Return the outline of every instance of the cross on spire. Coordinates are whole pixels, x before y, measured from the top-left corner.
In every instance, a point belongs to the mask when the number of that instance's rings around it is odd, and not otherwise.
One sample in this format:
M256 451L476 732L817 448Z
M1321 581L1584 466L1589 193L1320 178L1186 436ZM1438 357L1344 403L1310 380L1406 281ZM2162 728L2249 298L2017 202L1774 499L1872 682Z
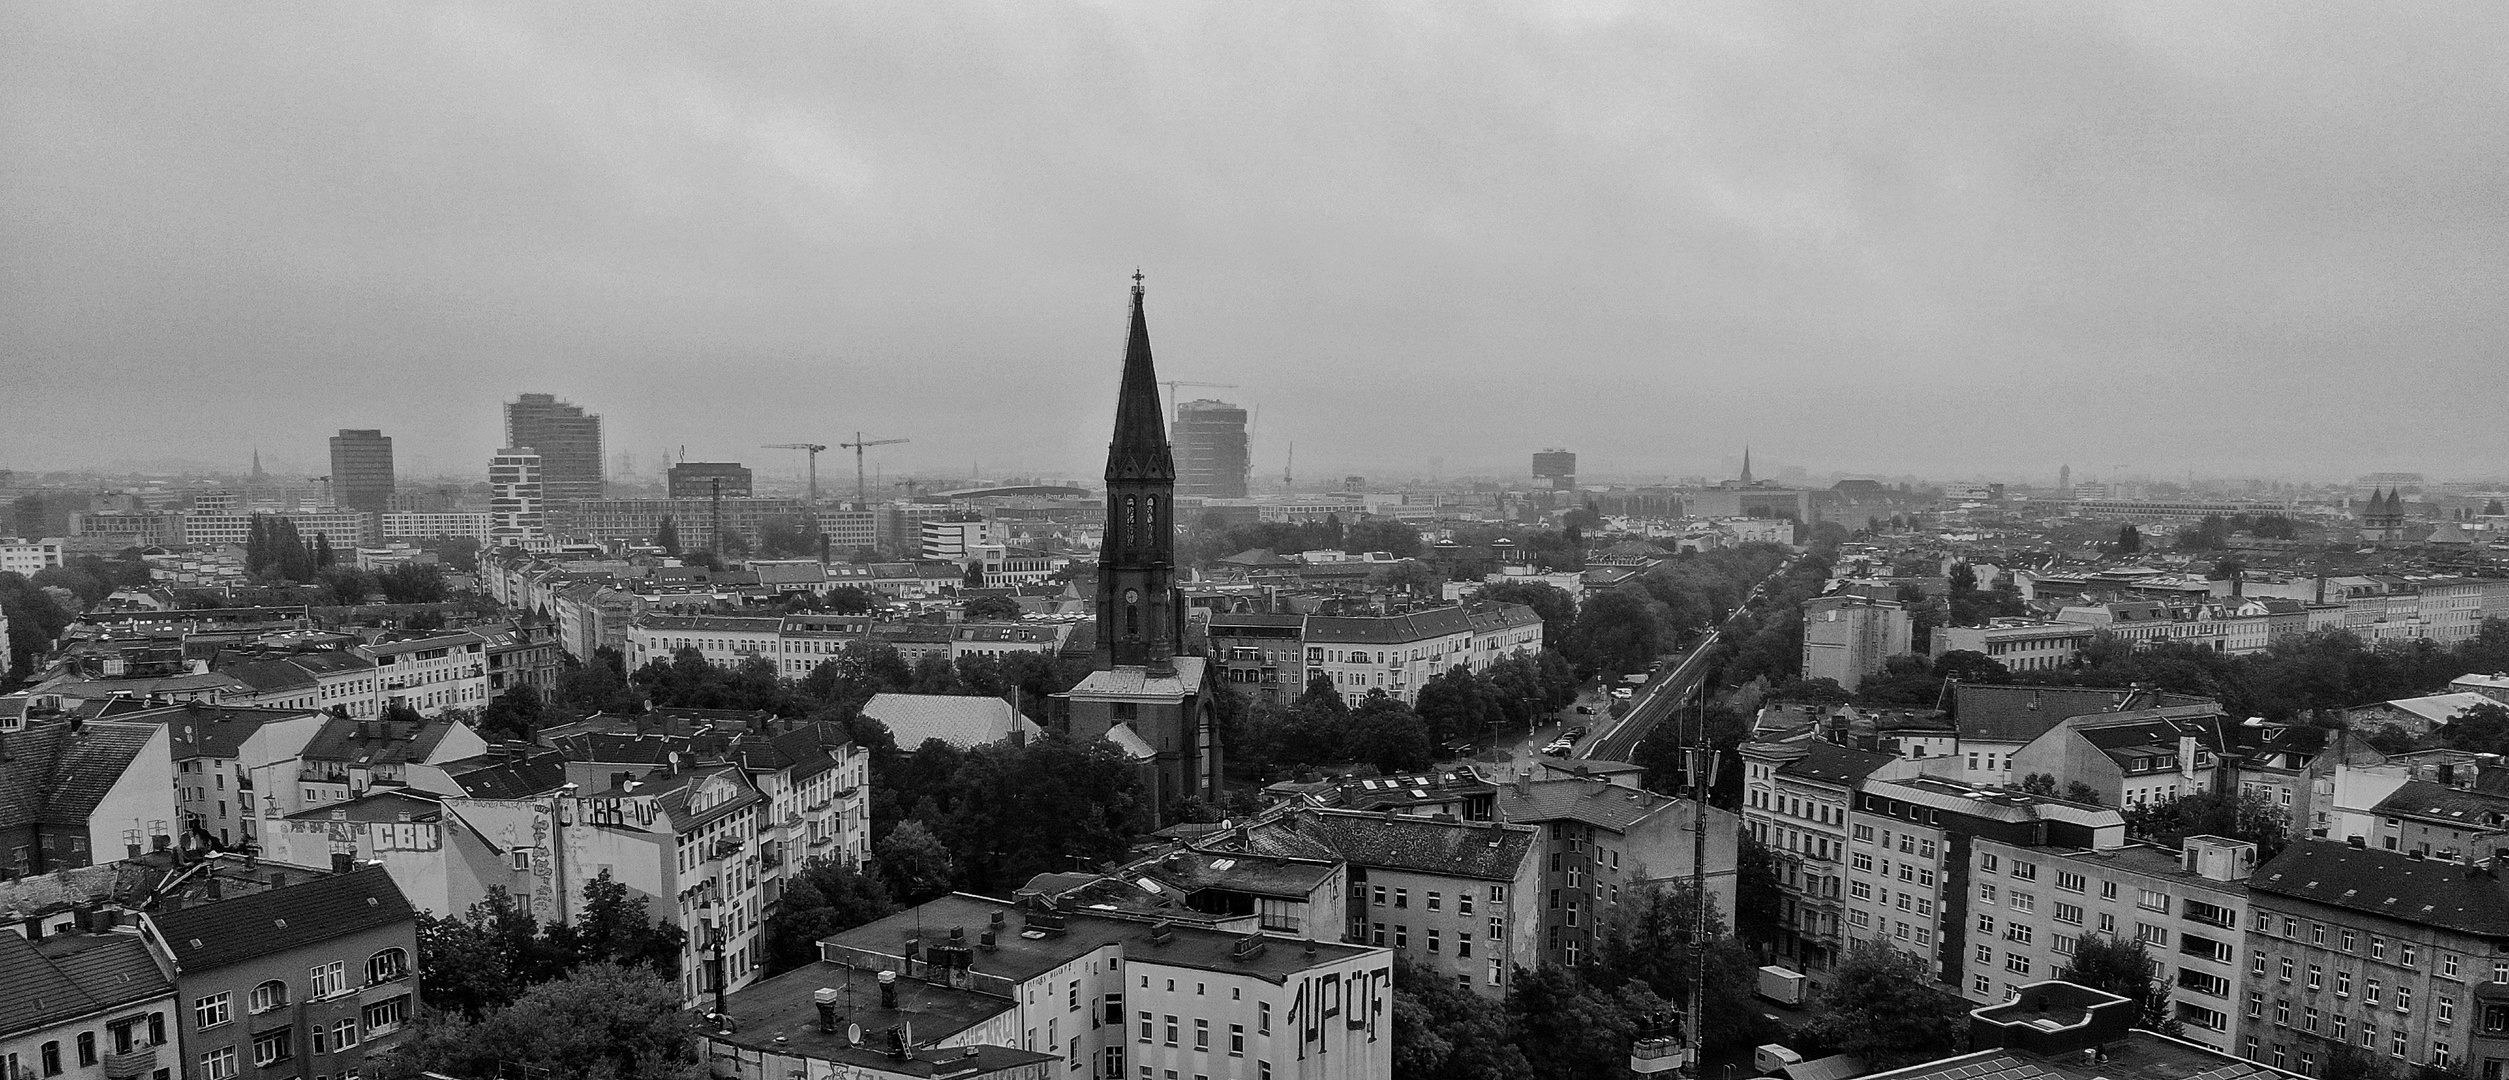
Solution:
M1136 272L1132 277L1134 282L1133 292L1136 298L1141 297L1144 291L1143 284L1145 279L1144 275L1138 266Z

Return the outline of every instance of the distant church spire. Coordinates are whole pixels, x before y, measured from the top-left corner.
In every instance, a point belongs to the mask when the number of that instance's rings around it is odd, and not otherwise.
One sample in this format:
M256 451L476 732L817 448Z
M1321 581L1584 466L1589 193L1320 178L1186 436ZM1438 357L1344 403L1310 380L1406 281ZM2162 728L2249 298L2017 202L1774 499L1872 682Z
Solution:
M1754 480L1751 463L1750 445L1746 444L1740 477L1740 481L1745 484L1751 484Z
M255 447L252 454L251 479L258 481L265 477L264 471L257 447Z
M1174 587L1174 490L1177 473L1165 430L1146 322L1142 274L1134 275L1130 326L1105 474L1107 489L1107 524L1099 562L1096 663L1100 671L1115 666L1140 666L1157 676L1173 673L1175 656L1181 651L1182 602Z

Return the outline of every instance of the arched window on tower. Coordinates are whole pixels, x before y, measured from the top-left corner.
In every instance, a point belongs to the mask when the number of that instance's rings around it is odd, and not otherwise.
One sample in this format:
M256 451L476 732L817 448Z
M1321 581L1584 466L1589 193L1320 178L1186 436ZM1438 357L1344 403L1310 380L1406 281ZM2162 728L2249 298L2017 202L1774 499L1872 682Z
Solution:
M1148 497L1146 523L1154 535L1159 526L1159 497L1154 495Z
M1126 636L1131 637L1139 637L1139 605L1136 603L1126 604Z

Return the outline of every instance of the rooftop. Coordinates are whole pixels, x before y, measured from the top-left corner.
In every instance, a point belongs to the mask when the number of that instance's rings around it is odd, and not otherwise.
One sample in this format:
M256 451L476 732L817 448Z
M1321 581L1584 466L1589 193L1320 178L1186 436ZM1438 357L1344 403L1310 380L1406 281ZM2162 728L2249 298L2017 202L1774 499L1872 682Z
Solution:
M415 919L412 907L382 866L374 865L259 892L156 913L151 917L180 971L198 972L284 952L310 944Z
M927 941L945 939L952 928L964 929L971 941L999 912L1008 925L994 949L977 953L974 971L1022 983L1108 944L1122 947L1128 964L1151 963L1249 975L1279 984L1308 967L1385 950L1337 943L1275 940L1257 954L1241 958L1232 953L1240 935L1188 926L1175 926L1164 944L1152 942L1152 922L1075 911L1063 912L1064 929L1057 933L1030 923L1032 915L1011 902L956 892L858 928L821 939L823 944L886 957L900 956L908 939L919 934ZM1311 945L1317 952L1312 959L1303 953Z
M2250 882L2251 891L2292 897L2361 913L2478 935L2509 939L2509 891L2489 863L2469 865L2328 841L2297 841L2256 871Z
M158 969L142 939L131 933L53 935L37 942L9 933L0 933L0 1036L56 1024L105 1009L170 993L173 985Z
M2080 1055L2042 1056L2009 1049L1982 1050L1869 1076L1862 1080L2298 1080L2298 1075L2142 1030L2132 1030L2125 1038L2101 1046L2103 1058L2095 1063L2084 1061Z
M741 1021L737 1032L712 1038L749 1049L842 1062L876 1072L940 1078L1054 1060L1048 1055L998 1046L979 1046L972 1057L961 1047L924 1049L903 1062L888 1054L890 1030L912 1024L918 1043L948 1038L1015 1008L1007 998L905 978L896 980L897 1008L883 1008L877 970L819 961L729 994L725 1007ZM816 997L821 990L833 991L837 1032L829 1033L821 1029ZM849 1040L849 1032L857 1026L862 1034L859 1044Z

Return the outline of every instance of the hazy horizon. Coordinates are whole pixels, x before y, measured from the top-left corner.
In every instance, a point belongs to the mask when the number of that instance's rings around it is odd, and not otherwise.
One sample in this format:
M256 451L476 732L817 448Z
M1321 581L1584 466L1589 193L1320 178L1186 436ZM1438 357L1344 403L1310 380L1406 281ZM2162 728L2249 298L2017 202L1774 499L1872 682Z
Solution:
M38 473L128 460L327 471L324 439L342 427L392 434L404 475L484 474L505 400L548 391L607 418L607 448L650 472L664 449L794 476L799 456L758 444L905 436L873 457L886 474L1096 476L1103 462L1131 273L1143 269L1160 374L1257 411L1252 471L1277 479L1293 442L1301 489L1338 477L1522 476L1535 449L1574 448L1585 477L1727 476L1748 442L1758 470L2019 480L2216 477L2333 481L2382 470L2460 481L2509 475L2503 326L2509 13L2497 8L1630 5L1239 8L1215 5L272 8L0 4L0 387L0 467ZM851 462L822 457L822 491L849 491Z

